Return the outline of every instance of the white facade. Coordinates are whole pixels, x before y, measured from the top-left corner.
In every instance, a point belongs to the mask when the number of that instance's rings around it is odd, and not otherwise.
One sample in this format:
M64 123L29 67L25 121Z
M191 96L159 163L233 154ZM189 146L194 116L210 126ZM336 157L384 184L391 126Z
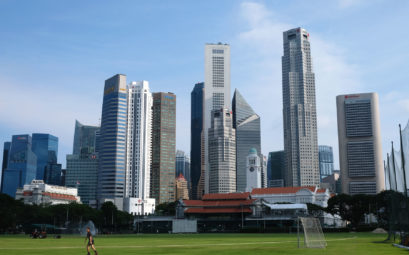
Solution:
M124 199L124 210L130 213L135 212L148 212L152 204L149 198L150 188L151 156L152 113L152 106L153 102L152 95L149 88L149 83L146 81L134 82L129 84L127 89L128 95L127 127L126 134L126 171ZM134 201L141 201L142 205L136 203ZM138 204L138 211L134 204Z
M247 156L246 165L246 192L250 192L255 188L261 188L261 172L262 168L261 165L260 158L257 154L257 150L253 148L249 150L249 155Z
M80 203L80 198L78 195L78 188L70 188L62 186L51 185L45 184L43 180L33 180L30 184L26 184L23 188L17 189L15 200L23 199L25 204L34 204L38 205L43 204L49 204L53 205L58 204L68 204L72 202Z
M205 186L204 184L205 194L209 193L209 172L210 168L209 163L209 159L208 130L211 126L211 110L219 110L223 108L231 109L230 84L230 46L226 44L205 44L205 76L204 99L203 123L205 158Z
M317 187L300 187L296 188L292 187L288 187L286 188L269 188L253 189L251 196L254 199L262 199L268 203L291 203L298 204L305 203L310 203L318 205L322 207L327 207L327 204L330 197L330 193L328 189L320 189Z
M127 197L125 198L124 199L124 211L125 211L133 215L149 215L154 213L155 209L155 199L149 198L144 199L140 198L131 197Z

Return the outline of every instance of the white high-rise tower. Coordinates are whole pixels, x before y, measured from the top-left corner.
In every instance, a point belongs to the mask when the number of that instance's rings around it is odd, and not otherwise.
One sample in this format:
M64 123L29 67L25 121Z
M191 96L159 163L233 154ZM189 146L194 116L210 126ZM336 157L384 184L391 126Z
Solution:
M124 209L130 213L137 214L146 214L153 213L155 203L155 199L149 199L150 187L151 157L151 143L152 121L152 106L153 102L152 95L149 88L149 84L146 80L129 84L127 89L128 95L128 103L126 141L127 148L126 153L125 190Z
M315 93L315 77L312 68L312 63L310 49L309 34L304 28L294 28L283 33L284 54L282 58L282 75L283 109L284 144L286 171L286 186L312 186L319 185L320 181L317 133L316 94Z
M212 110L220 110L224 108L231 110L230 83L230 46L226 44L217 43L219 44L205 44L205 77L204 98L203 121L204 142L205 160L204 164L205 174L205 187L204 193L209 193L209 159L208 130L211 126L211 114Z

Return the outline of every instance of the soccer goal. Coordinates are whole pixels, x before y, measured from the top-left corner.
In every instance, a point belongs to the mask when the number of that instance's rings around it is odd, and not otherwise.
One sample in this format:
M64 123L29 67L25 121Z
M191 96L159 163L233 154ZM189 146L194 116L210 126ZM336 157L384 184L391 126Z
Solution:
M304 236L304 247L311 248L325 248L327 245L321 226L321 225L318 218L310 217L299 217L297 221L298 246L300 249L300 245L302 237L302 232L304 233L303 238Z

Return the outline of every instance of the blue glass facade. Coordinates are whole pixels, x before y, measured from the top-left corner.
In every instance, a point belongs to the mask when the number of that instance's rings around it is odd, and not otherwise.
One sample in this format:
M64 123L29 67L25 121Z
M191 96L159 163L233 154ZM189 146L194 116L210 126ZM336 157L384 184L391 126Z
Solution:
M51 185L56 185L60 186L61 184L62 166L63 165L54 163L50 163L46 165L44 175L44 182Z
M123 202L125 179L125 163L126 141L127 109L126 76L119 74L109 78L105 82L101 121L101 126L99 140L100 153L100 158L98 176L98 198L101 203L107 199L113 200L119 210L123 208Z
M2 190L3 188L4 172L7 167L8 163L8 159L9 151L11 146L11 142L6 142L4 143L3 152L3 156L1 177L0 184L1 184L0 188L0 192L4 192Z
M267 171L268 179L269 181L276 180L283 180L284 183L285 175L285 155L284 151L276 151L274 152L270 152L268 158L268 173Z
M190 164L191 180L191 199L198 199L197 192L199 182L201 173L201 163L202 159L201 157L202 153L201 149L202 145L202 137L201 137L203 126L203 98L204 82L195 84L193 91L191 93L191 154L190 152L191 160Z
M37 157L37 166L36 179L40 180L44 180L44 174L47 164L57 164L58 146L58 138L52 135L48 134L38 134L34 133L32 137L32 150Z
M29 135L13 135L12 140L8 154L8 160L7 166L4 172L4 178L3 183L2 192L11 196L15 197L16 190L20 187L31 182L36 176L37 163L37 159L36 155L32 152L32 137Z
M320 174L321 180L326 177L332 174L334 170L333 150L331 146L321 145L319 147L319 160Z

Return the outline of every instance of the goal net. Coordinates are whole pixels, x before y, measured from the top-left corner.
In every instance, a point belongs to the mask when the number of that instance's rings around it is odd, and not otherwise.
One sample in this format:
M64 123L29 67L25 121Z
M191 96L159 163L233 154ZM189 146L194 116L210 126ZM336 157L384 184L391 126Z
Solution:
M300 233L300 229L304 234L304 243L305 247L310 248L325 248L327 244L319 221L318 218L310 217L300 217L297 224L298 226L298 247L300 247L300 241L302 234ZM302 227L301 229L300 225L300 222Z

